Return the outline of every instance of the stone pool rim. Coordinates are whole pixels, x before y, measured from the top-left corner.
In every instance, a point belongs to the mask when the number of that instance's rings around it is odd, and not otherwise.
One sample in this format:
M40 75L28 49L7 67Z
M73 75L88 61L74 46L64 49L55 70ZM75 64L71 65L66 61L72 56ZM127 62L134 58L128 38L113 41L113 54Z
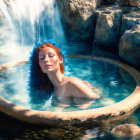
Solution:
M0 95L0 111L6 114L7 115L17 119L23 121L34 124L45 125L50 125L50 126L62 124L64 125L76 123L75 122L74 120L78 120L78 122L84 122L88 120L93 121L98 121L103 119L107 119L112 117L116 117L123 114L126 114L131 111L138 107L139 107L140 103L140 73L130 66L127 65L123 63L112 59L101 57L90 56L78 55L70 55L67 57L78 58L83 58L93 60L98 60L107 62L115 64L120 67L124 69L135 79L136 83L136 87L132 94L123 100L112 105L107 106L99 108L84 110L69 112L57 112L41 111L33 110L22 107L12 103L6 100L2 97ZM0 72L4 69L5 69L12 66L23 64L29 62L27 61L19 61L15 62L12 62L0 65Z

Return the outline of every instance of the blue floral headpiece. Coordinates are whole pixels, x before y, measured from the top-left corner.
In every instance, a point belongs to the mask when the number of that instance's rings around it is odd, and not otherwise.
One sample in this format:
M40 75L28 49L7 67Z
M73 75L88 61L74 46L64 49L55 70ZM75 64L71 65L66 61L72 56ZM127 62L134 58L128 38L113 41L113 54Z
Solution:
M31 53L30 54L30 60L29 58L30 62L33 62L33 60L36 54L36 52L39 47L40 46L47 43L51 43L51 44L60 49L60 53L63 57L63 64L65 65L66 58L66 54L64 50L61 50L60 45L56 42L53 40L44 40L41 42L42 41L38 41L36 42L34 47Z
M44 40L41 42L42 41L37 41L35 44L34 49L37 50L39 46L44 45L42 44L50 43L56 47L60 49L60 52L63 57L64 60L66 56L66 55L65 51L61 50L60 45L56 42L53 40ZM34 52L33 50L32 54ZM63 63L65 63L64 61Z

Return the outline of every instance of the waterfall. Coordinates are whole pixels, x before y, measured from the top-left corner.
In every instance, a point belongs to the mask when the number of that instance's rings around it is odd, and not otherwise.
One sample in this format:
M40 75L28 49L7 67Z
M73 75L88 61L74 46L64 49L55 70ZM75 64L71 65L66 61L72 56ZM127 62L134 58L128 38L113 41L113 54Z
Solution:
M18 41L16 42L22 44L22 46L28 45L32 45L35 41L40 40L48 39L52 39L58 42L65 42L65 37L61 23L59 12L57 5L57 3L53 0L10 0L4 1L6 0L0 0L0 10L2 13L4 21L4 25L2 26L8 26L10 27L6 27L10 29L10 33L13 39L13 35L14 37L14 41ZM9 42L9 37L8 40Z
M0 0L0 12L2 15L2 24L0 24L0 60L0 64L3 63L11 61L20 60L26 59L27 60L35 42L39 40L41 41L45 39L52 39L56 41L60 44L61 44L66 41L60 17L59 12L56 1L54 0Z

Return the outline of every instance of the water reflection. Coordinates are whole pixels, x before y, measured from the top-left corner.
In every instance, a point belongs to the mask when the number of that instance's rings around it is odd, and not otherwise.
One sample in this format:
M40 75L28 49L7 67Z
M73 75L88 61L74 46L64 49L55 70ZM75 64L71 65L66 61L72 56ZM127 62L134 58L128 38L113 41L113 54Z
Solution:
M40 91L36 89L31 89L29 90L28 84L29 64L22 65L20 66L16 66L8 69L0 75L1 82L0 87L1 92L1 96L10 101L18 105L32 109L38 110L53 111L74 111L84 109L89 109L101 107L109 105L111 105L122 100L131 94L135 88L136 84L135 81L130 74L116 65L109 63L101 61L78 58L68 58L66 62L69 71L65 74L68 74L70 76L75 76L85 81L85 80L89 82L93 87L95 87L101 91L100 94L101 97L95 101L78 99L77 104L73 104L73 98L70 103L71 104L60 104L55 96L55 94L52 94L51 99L45 91Z

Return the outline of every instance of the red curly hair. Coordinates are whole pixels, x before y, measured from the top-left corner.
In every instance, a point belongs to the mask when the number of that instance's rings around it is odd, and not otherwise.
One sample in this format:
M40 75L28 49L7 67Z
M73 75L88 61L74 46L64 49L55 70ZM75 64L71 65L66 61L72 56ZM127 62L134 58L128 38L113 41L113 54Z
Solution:
M57 54L60 59L63 59L63 57L61 53L59 48L55 47L54 45L50 43L45 43L47 44L40 45L37 50L36 52L37 58L36 56L37 62L36 67L38 72L40 76L41 81L40 85L40 89L43 90L52 90L54 87L50 80L49 79L47 75L48 74L44 74L41 69L39 65L39 52L43 49L47 47L49 47L55 50ZM62 62L60 65L60 69L61 73L64 73L64 67Z

